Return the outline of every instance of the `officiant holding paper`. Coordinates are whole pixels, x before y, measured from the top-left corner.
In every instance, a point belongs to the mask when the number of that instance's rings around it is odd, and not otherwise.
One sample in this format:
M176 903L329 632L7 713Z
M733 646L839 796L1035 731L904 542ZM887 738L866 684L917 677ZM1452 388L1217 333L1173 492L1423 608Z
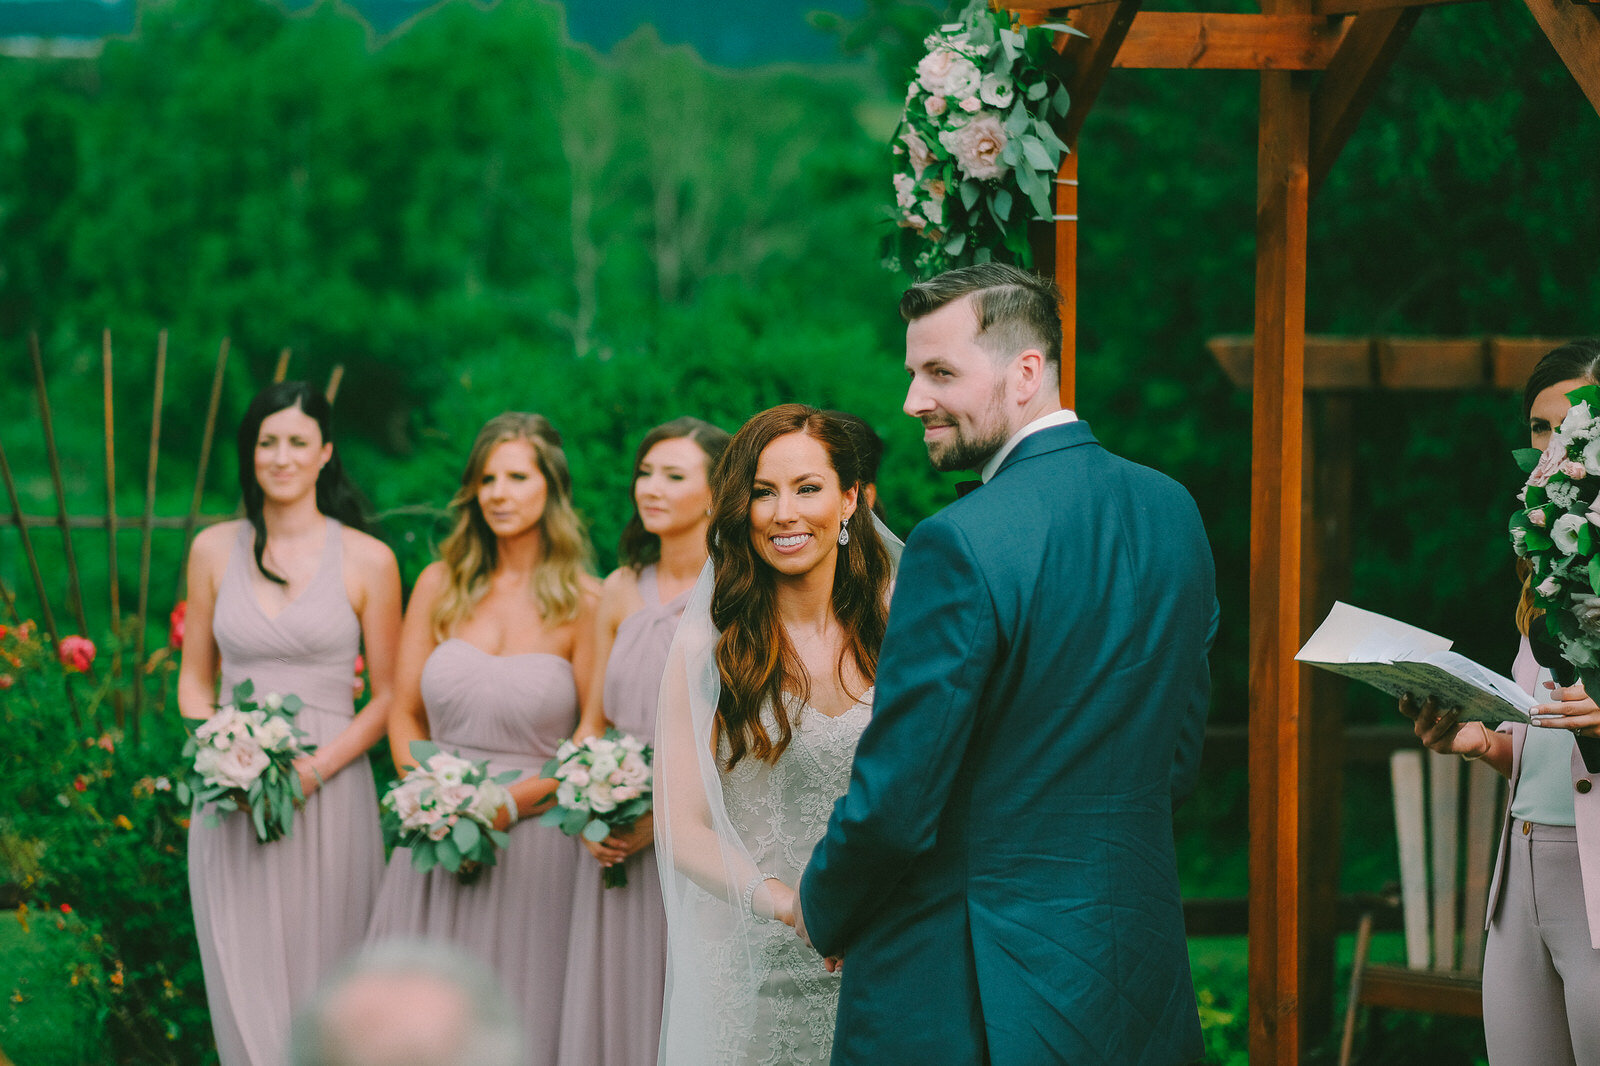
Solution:
M1490 894L1488 935L1483 974L1484 1017L1489 1060L1493 1066L1556 1066L1600 1063L1600 773L1600 743L1578 738L1600 737L1600 709L1579 684L1558 685L1551 671L1570 681L1570 669L1548 645L1534 651L1546 625L1536 605L1526 562L1519 567L1525 580L1515 619L1523 636L1512 677L1540 702L1529 725L1505 722L1495 730L1478 721L1462 722L1457 710L1402 697L1399 710L1414 722L1415 735L1432 751L1487 761L1511 783ZM1523 408L1533 447L1543 451L1571 407L1567 392L1600 382L1600 339L1571 342L1547 354L1534 369L1524 390Z

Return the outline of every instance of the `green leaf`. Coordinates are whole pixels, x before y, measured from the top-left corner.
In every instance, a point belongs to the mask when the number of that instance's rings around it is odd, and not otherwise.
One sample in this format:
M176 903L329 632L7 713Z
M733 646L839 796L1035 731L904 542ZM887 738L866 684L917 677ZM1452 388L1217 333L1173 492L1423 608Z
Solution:
M295 694L288 694L282 698L282 709L291 714L299 712L304 706L303 700Z
M437 744L429 740L417 740L410 743L409 748L412 758L421 763L438 754L440 750Z
M267 841L268 835L265 820L265 808L260 805L253 805L251 809L251 815L258 841Z
M234 687L234 700L236 704L249 700L254 692L254 688L253 681L246 679Z
M1052 108L1058 116L1065 116L1070 111L1070 94L1064 84L1056 90L1052 97L1051 104Z
M995 192L991 202L995 217L1002 223L1009 219L1013 198L1010 192L1004 188L999 188Z
M1591 535L1591 526L1586 521L1579 529L1576 539L1576 555L1589 555L1593 548L1593 539Z
M978 181L969 179L964 181L960 185L959 191L961 202L966 209L970 210L978 200L983 189Z
M1600 556L1596 556L1590 560L1587 570L1587 575L1592 592L1596 595L1600 595Z
M553 807L541 814L538 819L538 823L542 825L560 827L567 812L563 809L558 807Z
M1541 506L1548 500L1547 492L1544 486L1530 485L1526 489L1525 503L1527 508L1531 510Z
M583 828L581 836L585 839L597 843L604 840L611 833L606 823L598 819L593 819Z
M1026 96L1029 100L1037 101L1043 99L1048 92L1048 88L1045 82L1040 80L1027 87Z
M1519 468L1525 473L1531 473L1537 465L1542 455L1541 450L1534 448L1515 449L1512 454Z
M1050 154L1039 140L1031 137L1023 137L1022 142L1024 155L1029 164L1037 170L1048 172L1053 175L1057 169L1057 162L1051 158Z
M991 262L993 257L991 249L985 246L977 249L974 257L976 264L985 264Z
M496 848L504 848L508 846L509 842L509 832L493 829L492 828L487 830L488 839L493 843Z
M1536 528L1529 528L1525 542L1528 548L1533 551L1544 551L1553 547L1553 542L1549 535L1544 530Z
M425 845L421 845L411 848L411 860L413 868L422 873L426 873L438 864L438 859L433 849Z
M459 869L463 856L449 835L435 843L435 853L440 864L452 871Z
M560 828L563 833L570 836L576 835L581 832L589 820L586 812L578 809L564 810Z
M476 847L482 835L478 824L470 818L464 817L458 821L451 834L453 842L464 854Z
M1069 153L1069 148L1056 134L1048 122L1036 120L1033 123L1033 131L1045 147L1055 153L1059 163L1059 155Z
M956 232L945 242L944 247L945 251L952 255L959 255L966 242L967 236L966 232Z
M1016 139L1008 139L1001 152L1001 162L1009 167L1016 167L1021 161L1021 149Z
M508 785L514 783L520 776L520 771L514 770L507 770L493 776L490 780L502 785ZM542 776L550 776L548 773Z
M1008 139L1022 136L1032 122L1032 118L1020 97L1003 122L1003 127L1008 135Z

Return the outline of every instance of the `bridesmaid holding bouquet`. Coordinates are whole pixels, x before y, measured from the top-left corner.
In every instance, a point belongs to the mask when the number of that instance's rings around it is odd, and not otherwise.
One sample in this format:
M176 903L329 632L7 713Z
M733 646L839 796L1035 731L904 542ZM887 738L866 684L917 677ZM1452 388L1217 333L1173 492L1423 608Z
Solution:
M305 799L287 837L262 845L247 814L228 814L215 821L204 808L193 811L189 832L189 879L205 986L222 1066L276 1066L284 1060L290 1017L333 966L363 940L384 866L373 778L364 753L385 734L400 617L400 576L393 552L363 531L358 497L344 475L330 437L331 410L324 397L303 383L285 382L266 389L252 400L238 432L239 477L246 518L209 527L196 537L188 561L188 595L178 696L182 716L201 721L216 713L219 671L224 696L248 679L258 694L296 695L304 702L294 722L318 748L296 762ZM361 713L354 714L354 664L364 640L373 696Z
M633 514L619 542L620 567L604 581L598 609L594 680L575 739L598 735L610 725L647 743L653 742L659 689L673 636L690 591L706 562L710 505L709 470L731 439L726 432L700 419L683 417L652 429L638 446L634 465ZM653 849L653 821L648 813L627 830L599 842L583 842L597 862L580 865L573 910L559 1061L565 1066L652 1066L657 1060L666 966L666 924ZM602 887L602 869L622 863L628 883L615 888Z
M420 873L403 847L392 854L369 935L373 941L396 936L452 940L489 965L500 979L525 1026L534 1066L555 1062L573 887L580 852L577 843L531 817L548 807L557 782L539 776L540 768L577 724L580 702L591 673L597 581L588 574L590 550L573 503L570 476L558 432L540 415L512 412L492 418L478 433L451 508L456 522L434 562L419 576L404 621L389 740L396 765L404 775L417 765L410 746L422 739L473 762L487 760L490 775L516 770L522 776L508 786L514 810L503 807L496 827L509 830L509 843L470 884L441 866Z

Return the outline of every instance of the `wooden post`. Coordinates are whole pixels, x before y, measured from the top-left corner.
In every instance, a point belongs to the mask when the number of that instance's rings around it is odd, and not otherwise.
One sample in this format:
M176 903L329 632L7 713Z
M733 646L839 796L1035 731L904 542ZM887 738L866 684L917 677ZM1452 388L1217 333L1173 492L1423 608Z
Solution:
M102 336L103 406L105 451L106 529L108 548L108 577L111 630L117 637L111 668L113 678L112 693L115 724L121 729L125 724L125 707L120 686L122 671L122 630L117 543L118 526L116 493L113 383L113 354L111 334L107 327Z
M183 531L183 545L176 584L175 601L183 601L186 591L186 563L189 545L194 534L202 504L205 481L212 449L230 343L226 336L220 344L207 411L191 504L186 516Z
M29 350L35 378L36 393L47 454L47 459L57 503L57 521L62 537L68 576L68 602L81 634L88 637L89 631L82 600L81 582L68 520L68 510L41 353L37 332L31 332L29 338Z
M1300 672L1293 660L1300 638L1301 539L1305 281L1307 228L1310 83L1305 73L1270 71L1262 73L1258 173L1250 581L1250 921L1249 946L1250 1060L1256 1066L1298 1063L1301 1041L1301 967ZM1268 12L1293 13L1300 0L1277 0Z
M1061 295L1060 314L1062 333L1060 368L1060 401L1063 407L1071 409L1075 406L1076 350L1076 317L1078 198L1078 160L1076 143L1062 159L1056 181L1054 245L1055 279Z
M134 715L133 728L137 740L144 697L143 671L145 660L151 569L151 552L164 385L165 364L167 355L168 333L164 328L159 335L153 389L151 429L147 463L145 504L141 524L141 542L140 573L136 641Z
M291 349L285 346L280 352L272 380L273 385L286 380L291 357Z

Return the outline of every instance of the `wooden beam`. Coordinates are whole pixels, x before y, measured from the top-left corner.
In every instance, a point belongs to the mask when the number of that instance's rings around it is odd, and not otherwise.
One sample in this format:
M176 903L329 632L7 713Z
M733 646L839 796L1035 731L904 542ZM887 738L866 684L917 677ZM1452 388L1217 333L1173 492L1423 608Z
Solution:
M1420 390L1441 391L1472 389L1519 390L1540 358L1566 341L1558 338L1521 337L1421 338L1310 336L1305 341L1304 388L1308 391ZM1205 342L1216 361L1236 387L1250 389L1253 380L1254 338L1250 335L1217 335Z
M1057 132L1066 145L1075 146L1079 132L1096 99L1116 56L1139 12L1143 0L1116 0L1112 3L1083 8L1075 13L1071 24L1088 36L1058 35L1057 47L1069 72L1064 81L1072 102L1069 111Z
M1600 113L1600 10L1587 3L1575 3L1570 0L1524 0L1527 6L1592 105Z
M1402 8L1363 13L1351 20L1341 43L1312 97L1310 187L1315 195L1361 117L1421 13L1421 8Z
M1300 669L1293 660L1300 638L1304 329L1309 178L1310 78L1304 73L1269 71L1262 73L1258 159L1256 309L1252 451L1250 586L1250 752L1249 761L1250 813L1249 1048L1253 1066L1288 1066L1298 1062L1301 1050L1302 938L1301 844ZM1268 0L1276 14L1290 14L1310 0Z
M1473 0L1313 0L1311 10L1313 14L1327 16L1348 15L1407 8L1417 8L1471 2Z
M1345 26L1340 21L1312 15L1242 14L1140 11L1115 57L1114 67L1132 69L1320 70L1326 68L1340 46Z
M1060 363L1059 402L1067 409L1075 409L1077 290L1077 263L1078 163L1077 147L1073 147L1062 159L1056 180L1054 243L1055 278L1061 297L1059 309L1062 337Z

